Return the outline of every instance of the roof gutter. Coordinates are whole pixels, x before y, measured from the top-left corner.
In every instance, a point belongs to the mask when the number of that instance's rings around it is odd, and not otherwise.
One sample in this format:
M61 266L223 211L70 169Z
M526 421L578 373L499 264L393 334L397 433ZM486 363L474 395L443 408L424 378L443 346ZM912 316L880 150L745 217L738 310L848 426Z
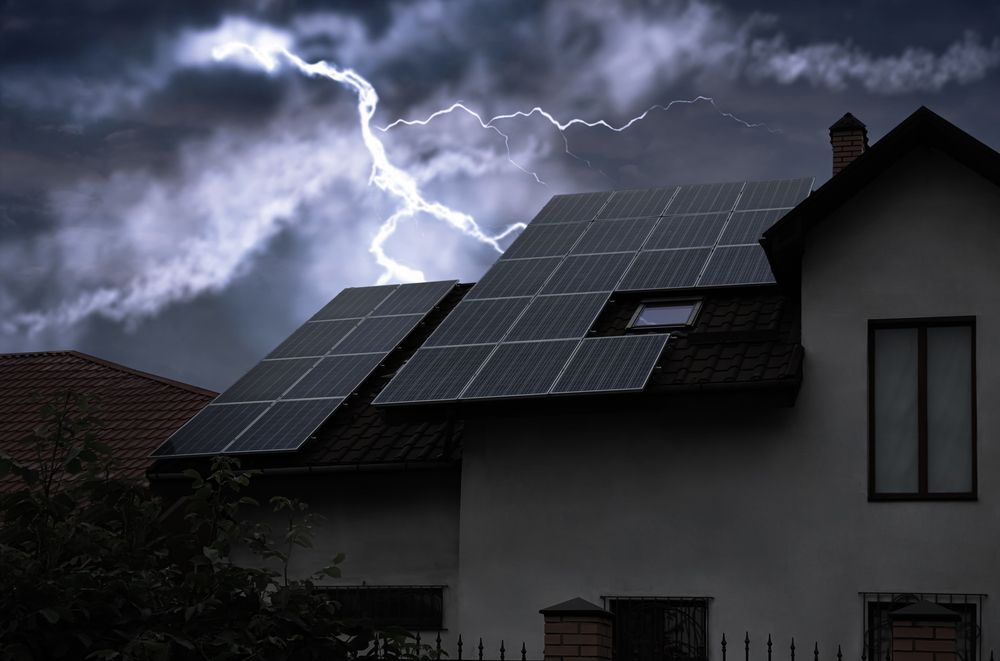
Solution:
M276 467L270 468L246 468L245 470L253 472L257 475L268 477L317 475L335 473L368 472L382 472L437 469L454 467L458 462L385 462L383 463L369 463L311 466ZM149 472L146 477L151 481L190 480L189 476L182 472Z

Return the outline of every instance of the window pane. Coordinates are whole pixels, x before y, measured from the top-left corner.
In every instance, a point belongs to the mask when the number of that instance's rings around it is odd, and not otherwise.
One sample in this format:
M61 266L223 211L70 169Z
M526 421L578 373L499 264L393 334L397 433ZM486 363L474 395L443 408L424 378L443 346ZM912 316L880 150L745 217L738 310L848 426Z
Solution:
M918 491L918 335L916 329L880 329L875 331L875 486L878 493L913 493Z
M927 430L928 452L928 491L933 492L968 492L972 490L972 479L971 328L966 326L932 327L927 329Z
M633 326L686 325L690 317L695 303L686 303L684 304L651 304L643 306Z

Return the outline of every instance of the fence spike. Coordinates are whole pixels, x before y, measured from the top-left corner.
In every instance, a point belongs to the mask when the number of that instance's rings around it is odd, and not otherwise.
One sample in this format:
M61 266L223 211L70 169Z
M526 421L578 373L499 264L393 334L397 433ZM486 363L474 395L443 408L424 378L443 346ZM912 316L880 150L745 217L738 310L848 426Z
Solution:
M500 661L505 661L505 651L504 642L502 638L500 646Z
M794 661L795 657L795 647L794 638L793 636L791 640L790 651L790 657L791 661Z
M463 643L461 634L459 634L457 644L457 649L458 653L457 657L457 661L463 661L462 656Z
M417 654L419 654L421 642L421 636L419 631L417 631L415 637L415 642L416 646Z
M483 660L483 648L484 650L483 642L482 638L479 639L478 652L478 660L481 661Z
M841 647L838 643L837 657L838 661L842 661L842 654Z
M750 643L749 634L747 630L745 637L745 661L749 661L749 651Z
M435 648L435 658L439 661L441 657L442 653L440 630L436 633Z
M521 661L526 661L526 647L524 641L522 641L521 656Z
M726 651L727 643L725 635L723 632L721 644L722 650L722 661L726 661Z
M818 641L815 641L814 646L814 661L818 661L819 657L818 645Z
M772 641L771 636L769 633L766 645L767 645L767 657L768 661L772 661Z
M994 661L994 652L991 648L990 659L990 661Z
M891 651L892 647L891 640L890 640L886 647L886 658L885 656L886 661L891 661Z

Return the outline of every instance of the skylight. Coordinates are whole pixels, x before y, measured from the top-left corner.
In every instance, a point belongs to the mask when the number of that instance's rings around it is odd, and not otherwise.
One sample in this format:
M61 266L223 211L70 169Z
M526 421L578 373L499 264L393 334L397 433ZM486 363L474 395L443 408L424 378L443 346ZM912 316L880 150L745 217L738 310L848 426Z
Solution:
M690 325L694 320L700 306L700 301L696 300L686 301L658 302L650 302L641 304L630 324L630 328L663 327L674 327Z

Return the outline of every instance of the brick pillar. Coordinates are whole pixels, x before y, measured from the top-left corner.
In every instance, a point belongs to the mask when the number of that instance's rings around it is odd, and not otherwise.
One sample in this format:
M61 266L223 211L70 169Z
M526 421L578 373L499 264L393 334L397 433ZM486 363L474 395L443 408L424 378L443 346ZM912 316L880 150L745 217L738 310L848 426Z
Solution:
M544 661L610 661L612 654L611 640L612 632L612 617L609 612L594 604L579 598L574 599L540 610L544 617Z
M892 661L957 661L957 628L960 618L959 614L938 604L922 601L892 612L890 616L892 627Z
M842 117L829 128L832 151L832 173L834 176L868 149L868 139L866 126L849 112Z

